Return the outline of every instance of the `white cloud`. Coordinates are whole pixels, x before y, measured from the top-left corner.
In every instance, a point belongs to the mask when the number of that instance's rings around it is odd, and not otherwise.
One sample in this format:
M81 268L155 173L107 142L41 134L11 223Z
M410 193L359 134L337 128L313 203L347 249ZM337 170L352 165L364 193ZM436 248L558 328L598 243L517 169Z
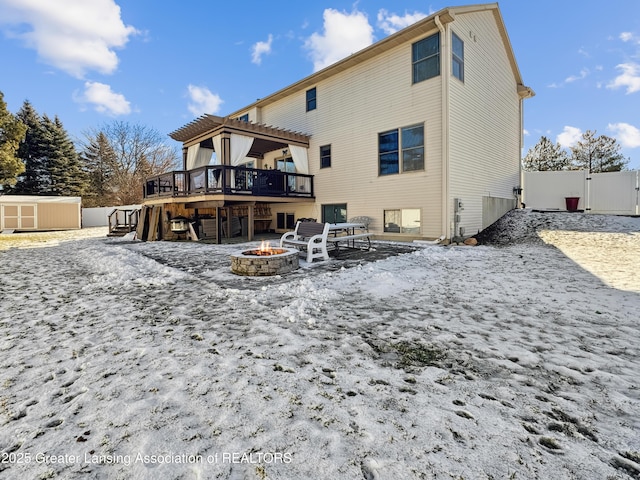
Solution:
M623 72L607 85L607 88L614 89L621 87L626 87L626 93L628 94L640 91L640 65L633 63L623 63L615 67Z
M428 15L421 12L407 13L405 12L404 16L400 16L394 13L390 13L384 9L380 9L377 16L378 23L378 27L382 29L387 34L392 34L426 17Z
M190 100L188 105L188 109L195 117L200 116L206 113L211 114L217 113L220 109L222 104L224 103L220 96L211 92L208 88L195 86L190 84L188 87L188 92Z
M589 74L590 73L588 69L587 68L583 68L580 72L580 74L576 76L577 75L570 76L565 79L565 83L570 83L586 78Z
M114 50L125 46L131 36L139 32L133 27L125 25L121 18L120 7L112 0L93 0L89 2L85 0L1 0L0 5L0 23L5 25L4 31L8 36L22 40L28 48L36 50L40 59L45 63L55 67L77 78L83 78L87 71L95 71L105 74L113 73L118 66L118 58Z
M556 137L556 142L560 144L564 148L573 146L581 139L582 135L582 131L578 128L569 126L565 126L563 132Z
M608 125L607 129L613 132L615 137L624 148L635 148L640 147L640 129L632 125L625 123L617 123Z
M101 113L106 113L113 116L124 115L131 113L131 109L130 102L121 94L113 92L110 86L99 82L85 82L84 87L84 92L81 94L74 94L74 100L79 103L84 104L91 104L95 110Z
M314 33L306 40L305 46L310 52L314 65L314 71L320 70L372 44L374 40L373 29L364 13L357 11L350 13L342 12L332 9L325 9L323 14L324 22L324 30L322 34Z
M640 44L640 39L631 32L622 32L619 36L620 39L624 42L632 42Z
M270 33L266 42L259 41L253 45L252 50L252 63L260 65L262 60L262 56L271 53L271 49L273 37Z

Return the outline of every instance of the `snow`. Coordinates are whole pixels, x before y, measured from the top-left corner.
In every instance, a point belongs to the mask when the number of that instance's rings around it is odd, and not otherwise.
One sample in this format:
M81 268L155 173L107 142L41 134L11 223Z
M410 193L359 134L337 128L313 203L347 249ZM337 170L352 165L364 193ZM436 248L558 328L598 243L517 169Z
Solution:
M153 242L106 238L104 229L20 237L0 235L0 363L0 478L181 479L551 479L623 479L640 477L640 275L640 218L518 210L507 216L478 246L415 246L398 255L312 263L280 277L240 278L229 271L229 254L249 245Z

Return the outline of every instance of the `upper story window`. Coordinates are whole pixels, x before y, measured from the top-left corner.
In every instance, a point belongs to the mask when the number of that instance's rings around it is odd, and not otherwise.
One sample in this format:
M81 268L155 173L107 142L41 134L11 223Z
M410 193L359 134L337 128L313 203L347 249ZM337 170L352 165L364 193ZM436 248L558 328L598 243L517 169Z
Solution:
M379 175L387 175L419 170L424 170L424 125L420 124L389 131L385 132L379 134Z
M331 167L331 145L326 145L324 146L320 146L320 168L327 168Z
M239 122L240 121L249 122L249 115L248 113L238 117Z
M316 110L317 106L316 89L315 87L306 91L306 111Z
M464 82L464 42L454 33L452 33L452 72L453 76Z
M433 35L417 42L412 45L412 57L413 83L417 83L440 75L440 34L437 33Z

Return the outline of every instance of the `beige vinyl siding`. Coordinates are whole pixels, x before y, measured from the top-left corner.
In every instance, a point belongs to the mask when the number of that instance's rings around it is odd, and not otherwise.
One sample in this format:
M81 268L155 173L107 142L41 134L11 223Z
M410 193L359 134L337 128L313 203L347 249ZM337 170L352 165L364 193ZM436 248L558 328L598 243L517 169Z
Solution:
M4 229L31 230L54 230L81 229L81 205L79 197L49 197L27 196L6 196L1 199L0 206L0 227Z
M465 71L464 84L451 75L450 82L450 201L453 205L453 198L461 198L464 204L460 226L465 227L465 235L472 235L482 228L482 197L513 198L513 187L519 185L520 102L516 82L510 62L492 12L488 11L470 14L458 15L450 28L464 41L464 63Z
M439 77L413 85L411 81L411 43L405 43L359 65L317 83L317 110L305 112L305 89L263 108L261 114L262 122L311 134L309 153L310 173L314 175L316 202L314 206L272 206L277 211L295 211L297 216L306 216L321 219L322 204L347 203L348 216L370 216L373 220L370 228L377 234L382 234L384 209L420 208L422 212L422 237L433 238L440 236L441 232L441 86ZM425 125L425 171L378 176L378 133L420 123ZM331 145L331 168L320 169L319 148L323 145Z
M81 228L80 222L81 214L81 207L79 203L70 204L62 203L40 203L38 206L38 230L57 229L77 229Z

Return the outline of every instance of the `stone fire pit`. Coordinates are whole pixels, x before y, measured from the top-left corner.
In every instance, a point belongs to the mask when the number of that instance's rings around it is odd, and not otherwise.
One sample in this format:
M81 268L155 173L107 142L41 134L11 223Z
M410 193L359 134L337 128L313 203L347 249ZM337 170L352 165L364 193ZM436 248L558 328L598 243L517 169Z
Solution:
M231 260L231 271L236 274L240 275L257 276L268 276L284 274L291 272L299 268L299 250L291 248L272 248L264 245L258 248L235 253L230 256Z

